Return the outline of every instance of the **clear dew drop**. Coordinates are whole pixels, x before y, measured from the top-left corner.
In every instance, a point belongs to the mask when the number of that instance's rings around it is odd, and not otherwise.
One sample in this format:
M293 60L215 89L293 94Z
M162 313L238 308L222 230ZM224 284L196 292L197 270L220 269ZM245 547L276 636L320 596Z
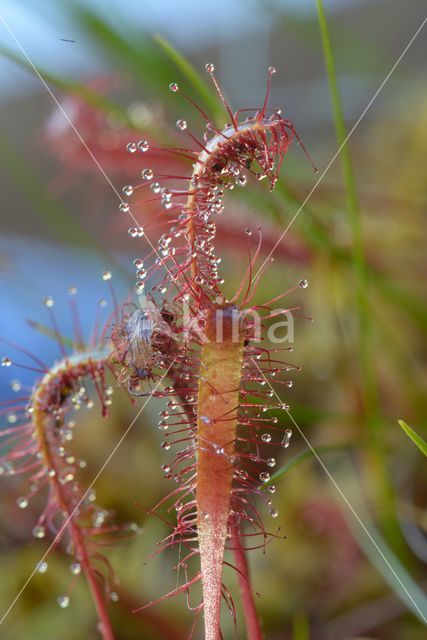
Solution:
M146 140L140 140L137 145L139 150L139 151L143 152L143 153L148 151L150 147L148 141Z
M132 227L128 229L128 234L131 238L135 238L138 237L138 229L134 227Z
M259 479L263 482L268 482L270 479L270 474L267 472L261 472L259 475Z
M108 271L104 271L102 275L102 279L105 281L111 280L112 276L111 272L107 270Z
M212 74L214 72L215 68L213 64L211 63L207 63L205 66L206 71L210 74Z
M169 442L166 441L162 442L161 445L160 445L162 449L166 450L166 451L170 449L171 445Z
M18 418L17 414L12 412L7 415L7 421L9 424L13 424L17 422Z
M129 153L135 153L137 150L137 146L135 142L132 142L128 143L126 148Z
M40 525L36 525L33 529L32 531L32 535L36 538L40 539L44 538L46 534L46 530L44 526Z
M276 72L276 68L273 66L269 66L268 68L268 72L271 74L275 74Z
M28 499L25 497L21 497L18 497L16 501L17 506L21 509L24 509L28 507Z
M50 308L54 306L54 301L52 297L50 296L48 296L44 298L43 303L46 307Z
M292 435L292 431L291 429L287 429L283 438L281 444L283 448L288 448L289 446Z
M57 599L57 604L58 604L60 608L64 609L68 607L70 603L70 600L68 596L64 595L60 595Z
M132 185L127 185L122 188L123 193L127 196L131 196L133 194L134 190Z
M4 367L8 367L12 365L12 360L8 357L3 357L1 361L2 366Z
M111 591L109 595L111 601L116 602L119 600L119 594L118 596L117 592Z
M141 173L143 180L148 181L152 180L154 173L152 169L150 168L145 168Z
M129 203L125 202L121 202L123 203L120 203L119 208L120 212L125 213L129 212L130 211L130 207Z
M151 191L155 194L156 194L160 193L161 189L161 187L160 183L156 182L155 182L150 185L150 187Z
M267 465L271 468L272 468L276 466L276 459L274 458L271 458L267 459Z
M187 124L186 120L182 119L178 119L176 122L176 127L182 131L183 131L187 129Z
M46 573L48 568L48 564L47 561L42 561L38 563L36 569L38 573L42 574Z
M177 83L175 82L171 82L169 85L169 90L172 92L176 93L179 89L179 87Z
M73 575L79 575L81 572L82 568L80 563L76 561L77 562L73 562L70 566L70 570Z
M275 485L270 485L267 489L267 490L270 494L274 494L276 492L276 488Z
M22 384L18 379L14 379L10 381L10 388L15 392L19 392L22 388Z
M145 288L145 283L141 280L136 283L135 288L137 292L138 293L140 294L144 292Z
M271 434L267 433L263 433L265 434L262 434L261 439L263 442L267 443L271 442L272 436L271 438Z
M304 279L303 279L299 281L299 287L304 289L308 287L308 280Z
M274 508L271 508L270 510L270 514L272 518L277 518L279 514L278 510Z

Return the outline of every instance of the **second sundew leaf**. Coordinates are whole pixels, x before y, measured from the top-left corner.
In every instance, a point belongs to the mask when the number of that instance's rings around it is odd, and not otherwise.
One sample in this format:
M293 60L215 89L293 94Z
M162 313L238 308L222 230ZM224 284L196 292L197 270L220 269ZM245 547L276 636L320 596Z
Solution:
M221 307L213 307L209 312L206 330L208 341L202 348L198 396L198 430L196 460L197 482L196 494L197 506L197 521L204 607L206 640L216 640L220 634L220 612L222 595L221 590L224 552L228 529L234 470L233 465L238 418L237 413L238 408L244 349L243 339L234 340L235 318L239 317L239 309L233 305L225 305ZM217 342L217 321L222 333L222 342Z
M92 485L88 488L82 484L80 474L86 463L76 455L74 440L78 435L78 410L82 407L92 408L98 398L102 416L106 417L109 413L113 388L107 381L112 344L108 336L113 322L118 322L118 316L112 315L105 323L96 315L90 340L84 340L79 319L79 312L74 291L71 306L73 333L70 347L63 339L53 310L54 302L50 296L44 300L50 320L49 329L55 337L61 358L49 367L38 356L23 348L2 338L0 341L19 354L17 363L8 356L2 359L1 366L30 369L38 374L33 387L25 387L16 379L11 389L19 394L14 401L13 419L7 429L0 429L0 475L9 476L25 475L28 481L27 491L15 501L20 509L27 509L34 500L40 505L39 497L45 496L45 503L32 531L34 538L39 540L50 539L51 543L37 565L37 572L44 573L48 570L47 556L54 553L63 545L72 559L70 568L74 583L80 574L85 576L99 619L97 629L103 640L114 640L115 636L109 615L109 604L117 599L115 575L107 557L100 553L101 548L134 536L140 530L135 523L119 525L111 522L111 512L97 506ZM67 581L64 585L64 594L56 598L59 607L65 610L71 603L71 589ZM28 362L20 362L21 358L26 358Z

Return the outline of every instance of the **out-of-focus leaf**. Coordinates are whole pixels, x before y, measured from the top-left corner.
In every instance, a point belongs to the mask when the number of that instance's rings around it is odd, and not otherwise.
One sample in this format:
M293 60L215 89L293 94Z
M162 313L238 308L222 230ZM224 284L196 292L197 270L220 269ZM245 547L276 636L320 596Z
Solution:
M42 68L37 65L37 71L46 82L55 86L65 93L77 96L92 107L109 115L131 127L135 126L125 109L108 98L87 86L75 81L64 78ZM0 55L14 62L29 72L34 75L35 73L34 69L27 60L4 46L0 46Z
M64 208L62 204L55 199L39 177L34 169L9 141L4 132L0 130L0 164L27 199L30 205L38 214L40 218L56 239L65 244L95 251L99 255L109 264L114 266L120 272L127 276L127 272L120 263L81 226L76 217Z
M398 423L405 432L424 455L427 456L427 442L402 420L398 420Z
M78 246L93 246L93 243L85 231L78 224L77 220L70 215L52 196L35 173L33 167L28 164L22 156L8 140L5 134L0 129L0 164L3 168L17 184L28 199L31 206L35 208L41 218L56 237L61 241L67 244L74 244Z

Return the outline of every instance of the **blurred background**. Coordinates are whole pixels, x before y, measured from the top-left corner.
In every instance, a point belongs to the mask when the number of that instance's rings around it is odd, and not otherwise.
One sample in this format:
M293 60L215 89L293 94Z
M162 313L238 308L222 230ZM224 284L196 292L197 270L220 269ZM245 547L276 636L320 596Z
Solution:
M259 297L272 296L307 277L310 288L294 296L314 322L298 321L292 362L303 367L284 397L295 419L364 524L364 530L319 462L307 453L307 445L295 428L290 448L283 451L275 501L286 540L275 540L264 553L255 551L250 558L259 613L267 640L421 639L425 637L427 540L426 469L422 455L396 423L402 418L426 438L427 273L426 254L427 146L426 33L421 32L353 135L350 144L366 262L366 276L361 285L354 263L355 234L339 159L335 161L277 249L274 264L265 275ZM275 64L271 105L280 108L294 124L321 173L338 148L314 0L157 0L34 0L30 3L3 0L0 11L0 183L2 198L0 250L0 334L52 362L58 357L58 346L33 322L47 323L42 298L53 295L57 319L66 336L70 329L67 288L75 285L85 333L91 329L99 299L110 299L101 273L111 269L116 295L123 302L134 284L132 260L148 253L146 241L129 237L130 220L117 209L123 185L132 184L148 160L156 172L182 164L163 155L128 154L126 144L144 138L157 145L181 144L175 125L176 118L186 117L193 132L203 131L199 116L180 95L172 95L167 86L174 80L222 125L226 120L206 83L205 62L212 62L234 108L254 107L264 99L267 66ZM110 553L120 581L120 598L111 609L118 640L187 639L193 618L181 596L134 616L130 610L174 588L176 552L167 552L143 565L156 543L168 533L161 521L144 514L170 490L159 469L167 460L156 425L161 402L151 402L96 485L100 505L116 511L118 520L136 520L144 529L140 538ZM325 0L337 75L347 127L351 128L425 17L425 1L412 0L410 5L394 0ZM262 225L266 256L317 180L302 150L294 145L287 155L274 193L255 181L227 195L226 215L218 220L218 244L227 291L234 291L247 258L245 227ZM68 559L59 552L49 559L49 572L35 576L4 623L2 637L12 640L45 639L84 640L98 637L93 609L83 578L74 585L69 609L60 611L55 600L69 582ZM0 508L0 611L6 610L47 546L30 538L39 505L18 513L15 502L26 483L14 479L3 481ZM80 418L76 446L89 462L83 481L89 483L137 411L117 389L110 419L102 420L95 409ZM1 400L12 398L11 377L32 385L32 373L0 368ZM137 213L153 242L162 231L149 225L154 208L139 205ZM31 65L37 68L101 167L102 173ZM184 55L201 76L188 73L164 41ZM233 638L233 623L224 612L224 638ZM246 637L236 595L238 638ZM231 572L225 581L236 594L236 579ZM283 429L293 425L279 414ZM15 356L6 346L2 355Z

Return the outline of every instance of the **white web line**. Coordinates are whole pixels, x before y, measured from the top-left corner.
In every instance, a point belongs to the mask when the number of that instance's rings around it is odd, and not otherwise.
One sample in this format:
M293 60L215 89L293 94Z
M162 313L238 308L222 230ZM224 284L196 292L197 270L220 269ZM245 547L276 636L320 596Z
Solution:
M371 534L331 473L312 445L287 408L283 406L281 399L255 360L251 358L253 363L268 385L280 404L284 409L292 422L318 462L325 472L339 494L341 498L373 545L384 562L390 570L426 624L427 624L427 619L419 607L401 579Z

